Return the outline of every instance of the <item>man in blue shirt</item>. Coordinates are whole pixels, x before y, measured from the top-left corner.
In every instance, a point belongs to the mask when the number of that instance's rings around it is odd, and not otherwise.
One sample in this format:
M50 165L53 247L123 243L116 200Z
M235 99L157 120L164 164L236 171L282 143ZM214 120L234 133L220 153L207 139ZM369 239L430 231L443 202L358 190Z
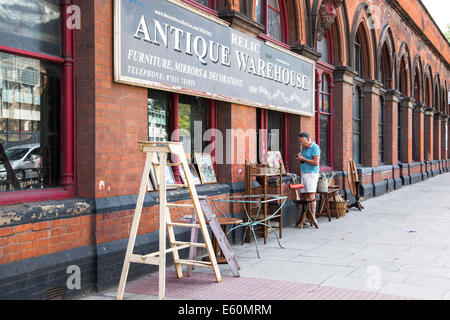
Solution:
M321 151L319 146L311 140L310 135L306 132L302 132L299 136L299 142L301 146L301 152L297 156L301 163L300 167L301 171L301 182L304 186L304 189L301 190L304 199L309 200L314 200L318 182L319 176L319 164ZM310 203L310 210L314 219L315 219L316 207L316 202L314 201ZM317 223L316 221L313 222Z

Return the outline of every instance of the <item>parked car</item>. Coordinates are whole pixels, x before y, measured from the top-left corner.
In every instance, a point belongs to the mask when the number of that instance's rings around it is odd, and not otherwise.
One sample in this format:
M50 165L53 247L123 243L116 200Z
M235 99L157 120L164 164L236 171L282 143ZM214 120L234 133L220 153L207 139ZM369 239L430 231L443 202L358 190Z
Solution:
M42 165L41 156L41 151L40 144L31 144L27 145L23 145L9 148L5 152L18 181L21 181L27 178L32 178L38 176L39 171ZM4 164L0 161L0 181L3 181L7 179L7 172Z

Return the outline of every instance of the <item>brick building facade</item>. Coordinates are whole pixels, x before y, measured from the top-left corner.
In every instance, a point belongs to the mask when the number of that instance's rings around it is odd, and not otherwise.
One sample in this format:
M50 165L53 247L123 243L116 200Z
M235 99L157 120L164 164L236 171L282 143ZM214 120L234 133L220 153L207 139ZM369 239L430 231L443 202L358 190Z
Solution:
M100 290L118 283L145 157L137 150L137 141L158 138L180 139L173 131L185 125L183 115L203 121L202 135L207 129L232 130L241 134L230 139L222 155L215 150L217 184L197 186L199 194L222 198L244 192L244 163L224 159L238 154L250 161L259 161L268 150L281 150L287 171L299 174L297 136L300 131L308 131L322 148L321 170L337 172L336 181L348 200L353 201L346 179L348 159L355 159L362 182L360 195L367 199L448 171L450 154L448 143L450 60L450 45L420 1L400 0L345 1L341 0L202 0L170 0L191 15L201 15L254 38L315 62L315 72L313 116L303 115L194 96L186 90L164 90L115 82L114 26L115 12L113 0L45 0L45 5L57 14L49 16L43 29L50 36L42 38L24 31L23 37L35 37L36 44L24 45L11 37L13 28L0 31L6 35L0 42L0 66L2 70L2 119L0 137L4 153L10 158L14 146L39 145L41 166L20 171L14 163L15 180L4 165L6 181L0 192L0 298L46 299L55 294L68 298L90 290ZM148 252L157 248L158 211L157 192L147 192L136 251ZM80 266L81 289L69 290L66 285L70 265ZM169 191L169 200L183 202L190 198L187 190ZM297 214L291 203L286 206L284 222L289 225ZM151 271L151 267L132 266L129 278ZM67 28L77 12L81 12L81 28ZM258 129L269 129L269 136L259 135ZM152 2L145 0L129 0L131 4ZM14 116L13 108L26 111ZM157 119L155 105L163 118ZM181 210L174 215L180 217L185 213ZM3 4L5 11L15 9ZM8 90L20 90L11 95Z

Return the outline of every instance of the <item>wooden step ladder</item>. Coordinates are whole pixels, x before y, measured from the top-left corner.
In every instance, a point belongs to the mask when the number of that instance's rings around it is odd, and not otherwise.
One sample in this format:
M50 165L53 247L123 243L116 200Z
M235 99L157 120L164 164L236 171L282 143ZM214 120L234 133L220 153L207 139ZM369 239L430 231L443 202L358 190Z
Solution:
M138 146L140 151L146 154L146 159L140 185L140 189L135 210L125 257L117 294L117 299L122 301L130 265L131 262L155 265L159 265L159 300L165 299L166 259L166 253L172 253L176 271L177 277L183 278L181 265L208 267L213 269L217 283L222 279L206 224L205 219L193 179L182 144L178 142L139 142ZM156 170L160 207L159 244L159 251L144 255L133 254L134 247L144 200L151 166L156 165ZM186 178L186 184L166 185L166 173L167 157L169 153L177 157ZM176 241L173 227L200 228L205 243ZM166 187L187 187L191 196L192 204L175 204L167 203ZM176 223L171 221L170 207L182 207L193 208L196 216L196 223ZM192 259L180 259L178 251L193 247L205 247L209 256L209 262L199 261ZM166 248L166 230L169 240L170 248Z

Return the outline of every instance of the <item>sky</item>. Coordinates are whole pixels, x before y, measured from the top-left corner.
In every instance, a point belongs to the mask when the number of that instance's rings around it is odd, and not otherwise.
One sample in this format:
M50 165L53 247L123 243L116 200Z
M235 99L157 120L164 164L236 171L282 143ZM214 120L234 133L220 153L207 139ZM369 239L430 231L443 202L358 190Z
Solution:
M422 0L423 3L427 8L433 18L443 32L447 32L447 25L450 24L450 0Z

